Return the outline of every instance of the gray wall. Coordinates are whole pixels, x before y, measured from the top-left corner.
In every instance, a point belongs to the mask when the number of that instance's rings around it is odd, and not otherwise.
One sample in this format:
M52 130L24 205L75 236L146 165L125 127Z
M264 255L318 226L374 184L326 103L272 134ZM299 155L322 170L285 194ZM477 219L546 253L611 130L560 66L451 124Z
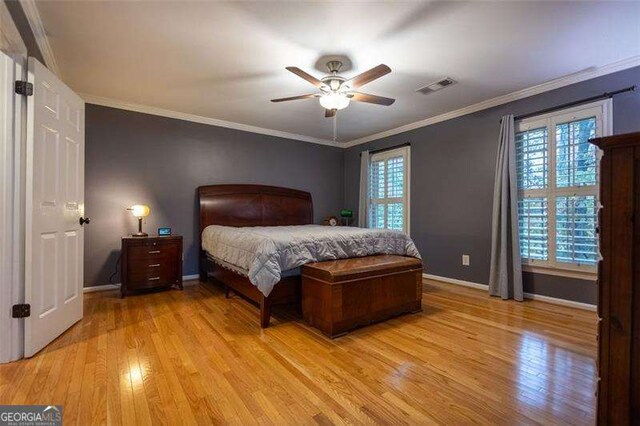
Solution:
M345 176L345 207L357 211L359 187L359 154L363 149L371 150L411 142L411 235L425 260L426 272L436 275L480 283L488 283L490 258L490 242L493 183L500 117L508 113L523 114L619 89L635 84L640 85L640 66L479 112L350 148L344 154ZM525 274L524 291L588 303L596 303L597 296L596 285L591 281L570 279L545 275ZM640 130L640 94L636 92L615 96L613 103L614 134L620 134ZM462 253L470 255L470 267L461 266Z
M107 284L119 254L120 236L135 231L136 221L124 208L136 202L151 205L152 213L145 223L145 231L154 232L158 226L170 226L185 237L185 274L197 273L196 187L203 184L226 183L257 183L291 187L309 191L313 194L316 222L344 207L358 210L359 151L412 142L411 234L423 256L428 273L487 284L489 272L492 193L499 118L506 113L522 114L640 83L640 67L580 83L550 92L344 150L211 126L92 105L86 105L86 212L93 222L86 228L85 247L85 286ZM525 291L588 303L596 303L595 282L525 273ZM640 94L628 93L614 97L614 134L640 130ZM471 255L471 266L461 266L462 253Z
M120 237L136 230L137 221L125 208L135 203L148 204L151 208L151 214L143 225L146 232L155 234L159 226L171 226L174 233L184 235L184 275L197 274L197 208L196 188L201 185L231 183L254 183L289 187L311 192L314 203L314 218L319 224L327 214L339 214L343 199L343 154L340 148L331 147L115 109L86 104L85 194L86 214L92 221L85 229L85 286L107 284L120 252ZM118 274L113 282L121 282Z

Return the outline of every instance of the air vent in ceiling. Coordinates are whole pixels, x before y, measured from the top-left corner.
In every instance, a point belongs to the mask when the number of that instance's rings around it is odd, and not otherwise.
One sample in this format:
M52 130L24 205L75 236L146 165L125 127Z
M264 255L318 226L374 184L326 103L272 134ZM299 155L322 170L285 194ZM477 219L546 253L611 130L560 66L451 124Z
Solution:
M458 83L450 77L446 77L437 82L431 83L423 87L416 90L416 92L424 94L429 94L455 84Z

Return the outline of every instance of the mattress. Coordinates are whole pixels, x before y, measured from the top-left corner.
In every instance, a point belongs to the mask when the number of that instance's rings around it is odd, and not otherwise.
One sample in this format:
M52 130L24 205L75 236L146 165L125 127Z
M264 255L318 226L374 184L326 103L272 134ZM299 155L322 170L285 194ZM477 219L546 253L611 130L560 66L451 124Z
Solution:
M405 233L383 229L370 229L350 227L334 227L314 225L260 227L234 227L211 225L204 229L202 235L202 248L218 263L246 276L265 296L269 295L275 285L283 277L283 271L294 270L307 263L335 259L359 257L380 254L392 254L408 256L422 259L412 240Z
M207 251L207 258L222 267L230 270L238 274L243 276L248 277L249 271L241 268L235 265L233 265L221 259L219 259L213 256ZM298 276L302 274L301 267L287 270L281 272L281 278L293 276Z

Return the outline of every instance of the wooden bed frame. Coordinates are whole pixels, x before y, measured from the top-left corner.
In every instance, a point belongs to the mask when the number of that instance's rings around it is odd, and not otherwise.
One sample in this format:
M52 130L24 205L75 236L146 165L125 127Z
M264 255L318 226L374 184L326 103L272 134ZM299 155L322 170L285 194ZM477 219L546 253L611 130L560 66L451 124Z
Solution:
M300 303L301 297L301 276L283 277L266 298L246 277L219 266L209 259L202 247L201 235L204 229L210 225L217 225L241 227L246 226L276 226L313 224L313 205L310 193L292 189L260 185L209 185L198 187L198 193L200 213L199 242L200 251L199 262L199 270L200 280L206 282L209 276L224 284L227 298L230 289L256 303L260 308L260 324L262 328L268 327L273 305Z

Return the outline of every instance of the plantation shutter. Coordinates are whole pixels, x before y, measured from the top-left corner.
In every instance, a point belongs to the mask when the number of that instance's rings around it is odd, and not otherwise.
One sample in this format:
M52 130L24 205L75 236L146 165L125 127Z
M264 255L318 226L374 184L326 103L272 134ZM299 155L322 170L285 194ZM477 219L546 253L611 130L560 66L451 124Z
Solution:
M389 229L408 232L408 147L372 155L370 166L370 193L369 226L373 228Z

